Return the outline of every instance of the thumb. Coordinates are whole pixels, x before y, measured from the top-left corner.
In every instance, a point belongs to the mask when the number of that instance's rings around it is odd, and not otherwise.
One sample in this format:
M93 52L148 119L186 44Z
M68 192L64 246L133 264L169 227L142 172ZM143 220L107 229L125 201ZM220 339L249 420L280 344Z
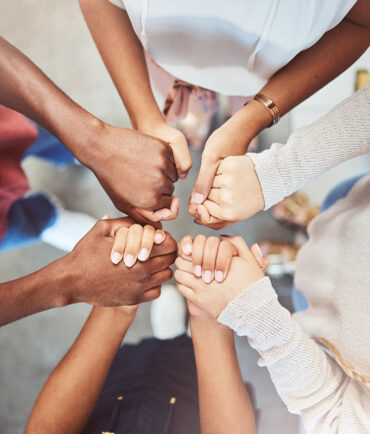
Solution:
M207 197L212 186L217 169L219 162L211 163L208 161L202 159L201 167L193 190L191 202L198 204L202 204Z
M239 236L234 236L236 237L228 237L227 240L234 245L237 251L238 256L246 260L250 260L253 256L243 238Z
M179 179L185 179L189 171L192 166L192 160L186 139L184 135L182 140L176 143L169 143L172 149L176 167L178 172Z

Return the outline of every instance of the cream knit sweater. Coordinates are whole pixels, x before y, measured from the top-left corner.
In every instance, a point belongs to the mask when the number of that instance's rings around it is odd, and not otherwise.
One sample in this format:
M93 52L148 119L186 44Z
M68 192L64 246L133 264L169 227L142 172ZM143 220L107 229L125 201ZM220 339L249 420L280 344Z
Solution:
M297 190L322 173L331 168L351 158L370 152L370 84L369 84L338 105L325 116L309 126L299 129L290 136L286 145L275 143L269 149L257 154L253 153L248 153L254 163L256 171L260 181L265 201L265 210L269 208Z
M250 344L261 354L260 365L267 367L278 392L290 411L301 415L307 433L326 433L361 434L370 433L370 389L347 376L337 362L310 337L323 337L333 344L345 360L362 374L370 378L370 176L366 176L357 182L346 197L338 201L334 205L311 222L308 228L309 240L301 249L297 258L296 285L303 293L309 302L309 308L305 311L292 315L280 305L269 278L264 278L252 285L230 303L221 314L218 321L230 327L240 335L247 336ZM364 152L370 148L369 120L370 104L370 86L367 86L336 108L322 120L305 129L306 133L293 135L285 148L290 147L284 154L285 158L276 158L277 163L262 166L274 170L274 181L280 183L280 196L269 190L267 207L324 170L346 159ZM313 152L314 164L310 165L310 159L299 154L308 155ZM298 176L299 181L293 188L288 185ZM259 172L260 179L267 179L270 175ZM294 150L294 143L299 144L299 152ZM271 184L262 182L263 187Z

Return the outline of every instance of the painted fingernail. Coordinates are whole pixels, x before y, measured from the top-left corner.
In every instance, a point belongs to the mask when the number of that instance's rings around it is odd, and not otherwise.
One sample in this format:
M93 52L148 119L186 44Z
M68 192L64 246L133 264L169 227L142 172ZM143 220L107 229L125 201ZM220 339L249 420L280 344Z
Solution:
M161 219L165 219L169 217L171 215L171 211L167 209L166 209L162 211L160 215L161 215Z
M179 176L180 179L185 179L186 178L188 173L181 173Z
M216 271L215 276L215 280L220 283L223 281L223 272L219 271Z
M201 267L200 265L196 265L194 268L194 273L197 277L201 277L202 276L202 272Z
M163 239L163 235L159 233L156 234L154 239L155 243L161 243Z
M134 258L133 256L129 254L130 255L125 255L124 260L125 265L128 267L132 267L134 263Z
M230 237L230 235L226 234L221 234L220 237Z
M198 224L196 225L200 225L201 224L197 222L196 219L193 219L193 223Z
M117 264L121 261L122 257L120 253L116 252L113 252L111 255L111 260L113 264Z
M190 243L186 243L183 247L183 251L186 255L190 255L192 252L192 245Z
M209 283L210 283L212 279L212 275L211 271L208 271L208 270L204 272L203 277L204 282Z
M202 204L204 200L204 195L199 193L194 193L193 200L196 204Z
M256 243L256 246L257 250L261 257L264 257L264 255L258 243Z
M138 255L138 259L141 261L145 261L148 257L149 256L149 252L148 249L144 248L142 248L139 253Z

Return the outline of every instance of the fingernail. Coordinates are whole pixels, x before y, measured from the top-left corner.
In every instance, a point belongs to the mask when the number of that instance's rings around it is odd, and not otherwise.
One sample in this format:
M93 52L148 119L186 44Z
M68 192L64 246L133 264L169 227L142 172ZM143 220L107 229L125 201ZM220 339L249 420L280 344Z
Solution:
M202 276L202 272L201 267L200 265L196 265L194 268L194 273L197 277L201 277Z
M141 261L145 261L148 257L149 252L148 249L144 248L142 248L139 253L138 255L138 259Z
M219 271L216 271L215 275L215 279L216 281L221 283L223 280L223 272Z
M125 265L128 267L132 267L134 263L134 258L133 256L129 254L130 255L125 255L124 260Z
M107 214L106 214L100 219L104 220L102 219L106 220L104 219L109 219L109 215Z
M264 255L258 243L256 243L256 246L257 250L261 257L264 257Z
M187 173L181 173L179 176L180 179L185 179L187 177Z
M111 260L113 264L118 264L122 258L121 254L117 252L113 252L111 255Z
M162 242L163 238L163 235L159 233L157 234L156 234L154 239L155 241L155 243L159 243Z
M208 270L204 272L203 279L205 283L210 283L212 279L212 275L211 271L208 271Z
M161 213L161 219L163 219L167 218L171 215L171 211L167 209L165 211L164 209Z
M193 219L193 223L198 224L196 225L200 225L201 224L197 222L196 219Z
M193 201L197 204L202 204L204 200L204 195L199 193L194 193Z
M192 252L192 245L190 243L186 243L183 247L183 251L186 255L190 255Z
M230 237L230 235L225 234L221 234L220 237Z

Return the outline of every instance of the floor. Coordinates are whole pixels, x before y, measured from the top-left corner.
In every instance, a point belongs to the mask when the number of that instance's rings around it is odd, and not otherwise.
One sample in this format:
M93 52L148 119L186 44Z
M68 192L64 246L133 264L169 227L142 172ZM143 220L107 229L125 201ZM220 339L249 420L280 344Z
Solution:
M89 110L106 121L118 125L127 125L127 117L99 58L82 19L76 0L11 0L0 0L0 26L3 35L28 55L72 97ZM52 310L27 318L4 327L0 331L0 430L2 434L15 434L22 432L34 401L48 375L72 342L79 330L89 310L89 305L76 305L68 308ZM41 161L29 158L24 165L33 189L47 188L62 199L67 208L85 212L97 218L108 212L113 216L118 214L94 177L86 168L74 166L63 170L57 170ZM273 434L277 433L294 434L298 432L298 420L296 416L289 414L276 393L266 370L256 366L258 356L248 345L246 340L237 338L237 347L244 379L252 386L256 407L260 411L259 434ZM41 243L30 247L0 255L0 281L7 281L29 273L61 256L63 252ZM264 212L227 229L226 233L243 235L248 243L265 239L292 240L292 233L275 222L268 212ZM200 152L192 152L194 167L186 181L177 184L175 193L180 197L182 205L179 219L164 226L178 241L184 234L208 233L212 232L194 224L186 211L186 205L200 162ZM151 334L149 318L149 305L142 305L134 324L127 335L127 341L135 342ZM275 141L285 140L290 133L290 117L286 116L281 123L261 136L261 147ZM290 308L290 280L276 282L282 303ZM355 164L330 179L337 181L346 173L357 172L360 168L368 166L369 160Z

